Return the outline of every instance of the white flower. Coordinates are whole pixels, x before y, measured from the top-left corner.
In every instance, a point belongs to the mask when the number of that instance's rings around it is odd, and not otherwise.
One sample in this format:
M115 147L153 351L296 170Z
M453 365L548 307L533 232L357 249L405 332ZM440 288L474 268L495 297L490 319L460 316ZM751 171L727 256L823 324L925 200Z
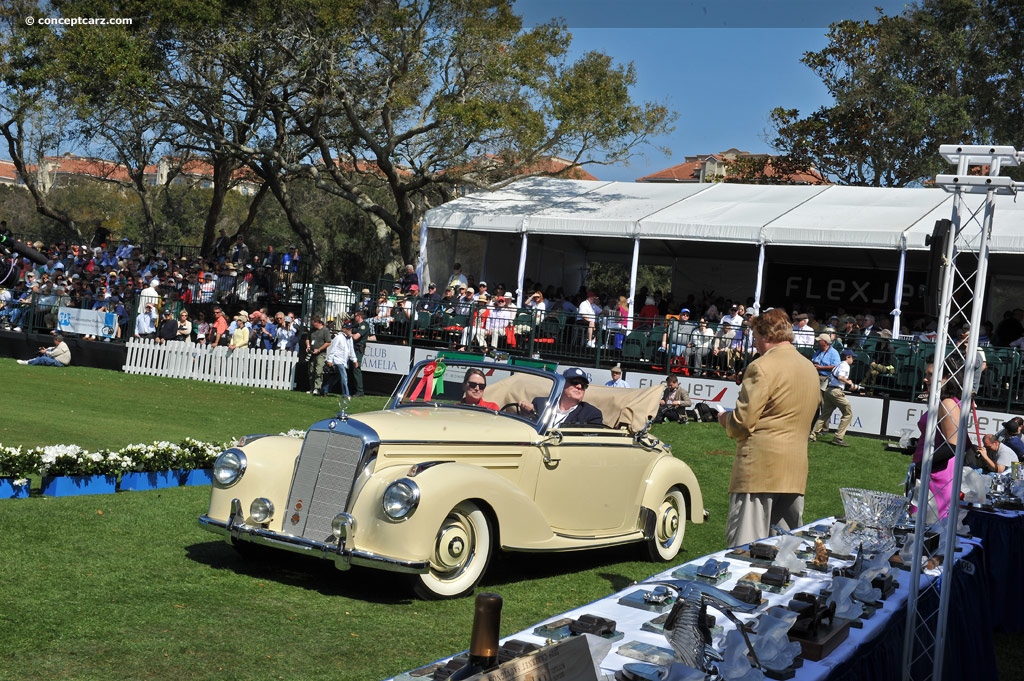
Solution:
M30 481L25 478L19 478L14 480L12 484L16 487L20 487L28 485Z

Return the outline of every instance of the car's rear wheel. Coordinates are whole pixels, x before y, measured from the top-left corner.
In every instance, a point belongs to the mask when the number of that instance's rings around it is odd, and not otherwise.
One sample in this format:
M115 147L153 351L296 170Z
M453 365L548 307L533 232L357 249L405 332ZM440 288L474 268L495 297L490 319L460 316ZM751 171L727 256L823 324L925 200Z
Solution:
M426 600L458 598L471 594L485 572L491 556L492 540L490 523L485 513L472 501L462 501L451 510L437 531L430 560L430 568L427 573L414 575L412 581L413 589L417 596Z
M667 561L675 558L682 546L685 529L686 508L684 494L677 488L672 488L665 493L663 500L656 511L656 518L654 534L646 540L646 547L649 558L653 561Z

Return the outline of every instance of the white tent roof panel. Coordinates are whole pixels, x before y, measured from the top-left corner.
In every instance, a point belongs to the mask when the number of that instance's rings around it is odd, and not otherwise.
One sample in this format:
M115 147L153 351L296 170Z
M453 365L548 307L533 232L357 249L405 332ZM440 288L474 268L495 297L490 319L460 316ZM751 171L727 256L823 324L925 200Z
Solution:
M990 252L1007 254L1024 253L1024 202L1017 201L1015 196L997 195L994 213L993 230L989 242ZM937 219L951 219L953 199L952 194L946 194L946 201L915 222L906 232L907 248L913 250L929 249L925 242L925 237L931 235ZM965 194L962 201L961 224L966 224L971 215L976 214L978 221L983 218L985 194ZM979 230L972 228L969 233L975 233Z
M931 233L935 220L951 215L952 196L938 189L752 185L730 184L600 182L546 178L527 178L495 192L476 192L428 211L424 219L426 227L501 232L519 232L581 236L602 236L709 241L777 245L897 249L905 235L908 249L925 249L924 236ZM1024 202L1017 204L1012 197L998 197L991 250L997 253L1024 253ZM980 206L983 196L967 196L968 206Z
M653 237L698 240L710 240L756 244L760 242L761 229L768 223L821 193L826 186L775 186L714 183L702 185L708 189L685 200L666 207L642 221L642 235Z
M826 246L889 249L897 249L904 230L949 198L944 192L934 189L909 189L832 186L810 200L768 224L765 231L765 243L798 246Z

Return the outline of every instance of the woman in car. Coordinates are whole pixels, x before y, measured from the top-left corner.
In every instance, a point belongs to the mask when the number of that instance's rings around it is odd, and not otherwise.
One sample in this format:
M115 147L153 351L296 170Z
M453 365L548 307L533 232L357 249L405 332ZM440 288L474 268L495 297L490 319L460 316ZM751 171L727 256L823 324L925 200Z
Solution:
M463 393L463 397L460 403L474 406L478 406L497 411L499 407L497 404L483 400L482 398L486 385L486 378L481 370L476 368L472 368L467 371L462 385Z

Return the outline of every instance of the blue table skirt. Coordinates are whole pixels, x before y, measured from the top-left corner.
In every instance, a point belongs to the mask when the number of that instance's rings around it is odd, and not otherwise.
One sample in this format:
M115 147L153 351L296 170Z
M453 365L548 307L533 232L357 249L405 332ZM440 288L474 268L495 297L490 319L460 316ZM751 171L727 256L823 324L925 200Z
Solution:
M994 649L989 622L990 610L988 579L983 568L986 550L977 544L964 542L965 554L956 564L948 625L943 681L993 680L997 678ZM875 639L862 643L856 654L828 677L828 681L900 681L902 677L902 651L907 608L901 607L891 617ZM927 613L929 622L936 623L939 594L938 590L931 589L922 592L919 601L919 613ZM930 662L923 666L920 659L913 675L915 679L931 678Z
M1024 577L1020 574L1024 566L1024 513L1009 511L985 512L973 510L968 513L965 521L974 536L982 540L987 558L982 568L988 577L992 619L991 625L994 630L1015 633L1024 632Z

